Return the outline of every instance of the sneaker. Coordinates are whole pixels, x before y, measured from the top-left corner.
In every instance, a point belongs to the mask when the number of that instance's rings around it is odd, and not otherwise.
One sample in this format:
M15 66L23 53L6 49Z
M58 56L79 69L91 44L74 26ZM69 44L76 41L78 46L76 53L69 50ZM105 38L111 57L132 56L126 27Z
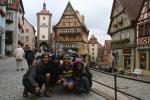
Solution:
M46 97L51 97L52 95L53 94L49 91L46 91L45 94Z
M28 92L26 91L23 92L23 97L28 97Z

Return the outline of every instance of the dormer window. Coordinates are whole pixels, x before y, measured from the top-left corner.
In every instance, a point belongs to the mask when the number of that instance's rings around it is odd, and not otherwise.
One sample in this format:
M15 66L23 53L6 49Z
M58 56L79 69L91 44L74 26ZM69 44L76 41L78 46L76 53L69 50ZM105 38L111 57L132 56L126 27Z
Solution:
M13 4L13 0L8 0L8 4Z

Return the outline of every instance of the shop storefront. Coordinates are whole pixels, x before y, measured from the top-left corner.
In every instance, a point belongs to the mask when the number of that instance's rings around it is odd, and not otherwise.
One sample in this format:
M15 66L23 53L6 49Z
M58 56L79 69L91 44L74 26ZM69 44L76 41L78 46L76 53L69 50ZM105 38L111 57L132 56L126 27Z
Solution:
M130 69L131 65L131 49L125 48L124 50L123 48L124 61L124 69L127 70L125 69Z

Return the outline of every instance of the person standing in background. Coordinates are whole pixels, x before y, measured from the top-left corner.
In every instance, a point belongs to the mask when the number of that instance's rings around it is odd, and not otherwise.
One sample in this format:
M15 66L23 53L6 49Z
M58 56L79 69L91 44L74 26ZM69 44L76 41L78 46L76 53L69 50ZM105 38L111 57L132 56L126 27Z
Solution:
M22 66L23 58L25 54L23 49L19 44L15 50L15 51L14 55L16 60L17 66L16 71L20 70L18 69L24 70Z
M28 66L30 69L35 58L34 53L30 48L31 47L27 47L27 50L25 52L25 58L27 61Z

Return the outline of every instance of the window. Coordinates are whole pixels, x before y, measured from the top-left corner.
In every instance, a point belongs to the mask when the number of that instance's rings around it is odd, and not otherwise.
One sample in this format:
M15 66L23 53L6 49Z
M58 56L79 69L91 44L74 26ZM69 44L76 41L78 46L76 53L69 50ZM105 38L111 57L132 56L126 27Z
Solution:
M125 34L124 32L121 36L121 39L125 39Z
M26 42L30 41L29 40L29 36L26 36Z
M94 44L91 45L94 46Z
M13 4L13 0L8 0L8 4Z
M130 38L130 32L127 32L126 35L125 39L126 37L126 39Z
M6 41L5 39L6 44L12 44L13 40L12 36L13 37L12 33L13 35L13 32L11 31L6 31L6 39L5 37Z
M92 51L94 51L94 48L92 48Z
M94 55L94 52L91 54Z
M142 69L146 69L146 53L145 52L141 52L140 55L140 68Z
M150 23L146 23L148 24L145 24L145 35L148 36L150 35Z
M12 21L13 21L13 13L7 13L7 15L6 19Z
M43 40L45 37L45 35L42 35Z
M94 56L93 58L92 56L92 60L95 60Z
M139 37L150 36L150 23L148 23L144 25L139 25Z
M29 31L29 29L26 29L27 34Z
M43 17L43 20L45 20L45 17Z
M140 37L144 36L144 25L140 25L138 26L139 30L139 34L138 32L139 36Z
M24 30L22 28L22 33L24 33Z

